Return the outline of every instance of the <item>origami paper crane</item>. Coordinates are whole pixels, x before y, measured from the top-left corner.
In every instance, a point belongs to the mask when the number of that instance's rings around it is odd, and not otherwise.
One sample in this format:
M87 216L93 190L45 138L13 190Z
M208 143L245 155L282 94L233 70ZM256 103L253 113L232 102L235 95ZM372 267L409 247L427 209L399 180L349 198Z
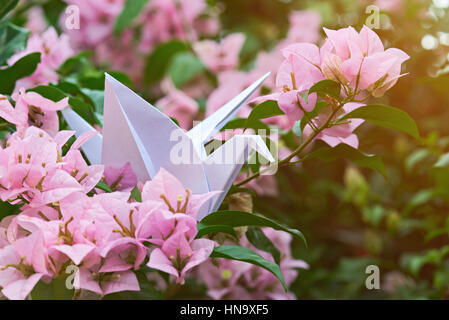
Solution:
M202 219L206 214L217 210L246 160L253 151L259 152L264 158L272 162L273 158L260 135L237 135L227 141L208 156L205 145L239 110L267 77L269 72L203 121L187 132L177 126L175 122L111 76L106 74L104 106L104 118L103 135L98 134L85 143L82 148L85 155L91 164L102 164L119 168L129 161L139 180L146 181L155 176L159 169L163 168L175 176L183 185L194 193L204 193L212 191L223 191L212 198L200 210L197 218ZM71 109L64 109L62 113L69 126L76 131L77 137L86 131L97 131Z

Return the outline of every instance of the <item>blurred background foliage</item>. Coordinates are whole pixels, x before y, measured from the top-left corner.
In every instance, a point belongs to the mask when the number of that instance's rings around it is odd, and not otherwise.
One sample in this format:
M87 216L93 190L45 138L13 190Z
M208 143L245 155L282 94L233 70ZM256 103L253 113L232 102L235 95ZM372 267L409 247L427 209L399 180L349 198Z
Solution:
M387 179L377 172L355 166L342 158L331 163L319 161L306 161L299 167L281 169L277 174L279 197L254 197L255 210L303 231L308 241L308 249L298 242L293 245L293 255L310 263L310 270L302 270L291 289L299 299L449 299L449 62L449 0L404 0L402 9L394 12L381 12L381 28L376 31L387 47L398 47L412 56L406 63L407 75L379 101L399 108L410 114L418 124L422 138L419 142L403 134L366 124L357 129L361 151L381 155L386 167ZM325 27L336 29L352 25L358 29L364 24L369 14L365 10L373 1L331 0L259 0L255 1L227 0L208 0L208 4L220 13L221 27L218 37L237 31L244 32L247 38L240 55L242 69L249 69L259 51L273 48L288 30L288 14L293 10L313 9L320 13ZM102 69L92 64L88 53L84 53L63 64L59 72L61 79L76 79L83 89L73 88L61 81L58 85L59 90L71 93L79 112L101 124L103 78ZM15 24L24 26L26 6L41 5L49 23L59 28L58 19L66 4L59 0L31 1L17 10L12 18ZM367 290L365 268L371 264L379 265L381 282L381 290ZM180 297L198 296L198 287L189 285L184 288ZM129 78L124 74L115 73L120 80L131 85ZM154 101L158 95L142 89L148 99ZM86 109L84 103L93 105L95 110ZM10 209L0 207L3 216Z
M309 241L309 248L305 249L298 243L294 248L294 255L310 263L310 270L302 270L292 289L300 299L367 299L371 298L394 299L449 299L449 217L448 212L449 188L449 114L448 110L449 66L449 1L406 0L402 9L394 13L381 12L381 29L376 30L387 47L395 46L407 52L412 57L406 64L407 75L383 98L383 103L401 108L410 114L418 124L423 139L419 143L402 134L366 124L357 130L363 151L380 155L385 163L388 180L384 179L379 173L355 167L343 159L331 164L318 161L305 161L301 167L282 169L277 176L281 196L274 198L255 198L256 210L275 217L281 217L291 225L303 231ZM288 27L287 16L290 10L315 9L321 13L324 27L336 29L352 25L359 29L369 15L365 10L370 1L257 1L257 5L252 1L229 0L221 17L226 30L242 30L251 35L242 54L249 57L260 49L269 47L285 34ZM381 290L367 290L365 268L371 264L379 265L381 275Z

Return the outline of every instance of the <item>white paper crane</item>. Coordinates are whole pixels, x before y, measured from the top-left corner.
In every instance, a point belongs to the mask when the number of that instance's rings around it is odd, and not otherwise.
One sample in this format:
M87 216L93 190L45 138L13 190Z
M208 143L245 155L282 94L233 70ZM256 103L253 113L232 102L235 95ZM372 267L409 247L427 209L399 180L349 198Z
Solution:
M198 219L202 218L209 213L217 210L240 170L243 164L252 152L257 151L266 159L273 162L273 158L262 138L257 135L236 135L208 156L204 145L227 123L246 102L267 77L269 72L188 132L180 128L168 117L131 90L106 73L105 84L103 135L98 134L84 144L82 150L91 164L103 164L108 166L119 167L129 162L140 181L146 181L154 177L161 167L175 176L183 185L194 193L204 193L212 191L224 191L214 197L199 210ZM97 131L71 109L64 109L62 113L69 126L76 131L77 137L86 131Z

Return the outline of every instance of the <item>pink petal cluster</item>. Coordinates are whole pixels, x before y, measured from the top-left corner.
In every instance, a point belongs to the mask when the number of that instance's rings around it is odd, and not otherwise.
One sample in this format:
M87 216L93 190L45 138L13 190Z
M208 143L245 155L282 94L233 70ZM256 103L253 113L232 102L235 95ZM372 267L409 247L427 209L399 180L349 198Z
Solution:
M43 97L34 91L26 92L24 87L13 94L12 97L15 103L14 107L5 96L0 95L0 117L9 122L15 125L18 133L22 135L29 126L35 126L45 131L52 136L57 135L59 128L59 120L57 112L67 107L68 107L68 98L65 98L57 102L52 101Z
M260 300L272 299L276 300L297 299L291 292L285 292L279 280L272 274L266 270L244 262L216 258L203 263L198 269L197 274L199 278L207 287L207 295L213 299ZM296 278L298 273L297 268L303 269L307 269L308 265L304 261L294 259L291 254L290 246L292 239L291 235L269 228L262 228L265 234L281 252L281 258L280 265L281 271L288 287ZM240 241L240 245L250 248L261 255L266 260L274 261L270 254L254 248L244 236Z
M148 52L153 49L155 45L175 38L180 39L187 39L192 41L197 39L196 23L200 20L200 15L205 12L207 5L205 0L155 0L150 2L142 14L139 22L142 26L142 36L139 42L140 49L144 52Z
M112 36L113 28L116 19L123 9L125 0L64 0L69 5L78 6L80 15L79 29L71 29L67 28L66 23L67 15L63 13L61 16L60 24L65 30L75 48L80 49L92 48L107 41Z
M239 54L245 40L245 36L239 32L234 34L231 34L224 38L218 43L211 40L205 40L194 43L193 47L195 51L207 68L214 72L218 72L235 69L238 65L239 59Z
M385 49L380 39L374 31L364 25L359 33L352 27L335 30L323 28L328 38L320 49L315 44L303 43L292 44L283 49L284 56L292 67L292 81L296 81L297 87L306 88L322 79L330 79L338 82L347 87L346 95L362 96L369 93L376 97L380 97L397 82L401 75L401 64L410 58L405 52L395 48Z
M311 94L306 104L303 96L313 85L322 80L329 79L340 83L342 87L342 95L351 101L355 101L365 98L370 94L375 97L380 97L395 84L402 75L401 70L402 63L409 58L407 54L396 48L385 49L380 39L374 31L365 26L359 33L352 27L337 30L323 29L328 37L321 48L311 43L304 42L291 44L281 50L284 59L277 72L275 83L279 91L251 100L256 104L269 100L276 101L287 117L274 117L268 121L275 123L283 129L292 128L295 122L303 118L305 111L309 112L313 110L317 101L316 93ZM351 132L363 122L359 120L351 120L350 122L328 128L319 134L317 138L323 140L331 146L343 143L358 148L358 137ZM321 126L330 114L331 110L327 107L313 122L317 127ZM361 106L361 104L350 102L344 106L334 120L339 116ZM305 129L303 134L308 137L312 132L313 128L309 125Z
M5 148L0 150L0 199L21 206L19 215L5 217L0 224L0 281L1 293L9 299L25 299L39 281L50 282L54 279L65 275L69 266L76 266L74 287L94 292L102 296L114 292L140 289L134 271L146 262L150 267L172 274L179 283L183 283L186 272L206 260L215 246L215 242L205 239L196 239L196 214L203 204L216 193L193 194L182 186L178 180L162 168L155 178L143 186L141 203L130 199L130 190L136 186L137 180L129 164L119 168L108 168L104 171L103 165L88 165L83 158L79 148L92 134L81 135L64 155L61 148L75 132L61 131L52 137L39 128L30 126L22 134L14 133L8 139ZM98 193L95 188L102 178L116 192L108 193Z
M361 119L350 119L352 120L325 129L316 136L315 139L319 139L325 142L332 147L334 147L341 143L346 144L354 148L358 148L359 142L357 135L352 132L365 121ZM341 116L350 112L362 106L362 103L351 102L344 105L338 114L334 116L334 120ZM319 127L326 121L330 114L330 110L326 109L320 113L318 117L312 120L315 126ZM313 131L310 125L306 125L303 132L304 137L308 137Z
M8 65L12 65L21 58L33 52L41 52L41 61L32 75L19 80L15 85L18 87L30 88L39 85L44 85L59 80L56 71L64 61L73 55L74 51L70 45L68 36L65 33L59 36L54 28L50 27L41 35L37 34L33 34L28 40L26 49L15 54L8 61Z

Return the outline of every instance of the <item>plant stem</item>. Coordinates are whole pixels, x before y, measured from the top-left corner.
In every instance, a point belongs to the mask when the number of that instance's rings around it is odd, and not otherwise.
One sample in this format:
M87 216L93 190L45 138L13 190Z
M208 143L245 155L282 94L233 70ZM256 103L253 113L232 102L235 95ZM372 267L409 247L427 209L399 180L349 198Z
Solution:
M316 131L314 130L310 136L302 143L288 156L282 160L278 161L277 165L280 167L290 166L291 165L296 164L301 161L290 162L292 159L299 154L314 140L317 135L330 126L332 120L337 113L347 102L346 99L341 102L338 105L333 111L324 124L319 127ZM239 187L245 184L258 177L263 173L271 169L273 167L270 166L250 176L236 184L235 183L235 187Z

